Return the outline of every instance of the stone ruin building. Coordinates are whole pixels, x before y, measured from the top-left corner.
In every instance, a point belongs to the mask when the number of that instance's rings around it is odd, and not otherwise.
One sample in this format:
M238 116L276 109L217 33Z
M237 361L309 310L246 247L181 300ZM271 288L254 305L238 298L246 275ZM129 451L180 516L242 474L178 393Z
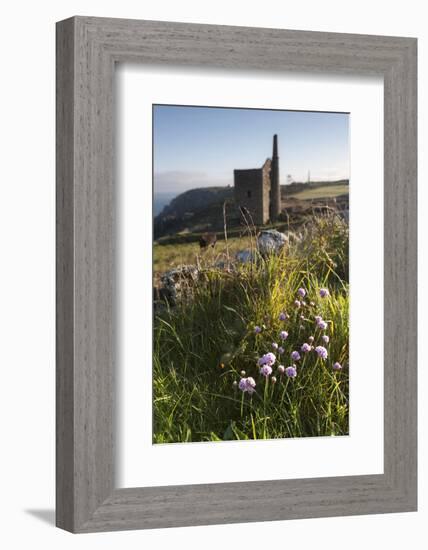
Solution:
M272 159L268 158L261 168L249 169L238 169L234 170L234 194L236 203L248 220L256 225L265 225L268 221L273 222L277 220L281 211L281 198L279 176L279 163L277 139L276 133L273 138L273 150Z

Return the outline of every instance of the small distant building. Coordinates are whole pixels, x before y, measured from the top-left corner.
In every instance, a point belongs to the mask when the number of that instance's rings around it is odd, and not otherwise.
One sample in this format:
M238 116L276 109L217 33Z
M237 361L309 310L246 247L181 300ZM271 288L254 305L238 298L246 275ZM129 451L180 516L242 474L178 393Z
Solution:
M263 225L270 221L272 222L277 220L281 211L281 201L279 177L279 163L277 139L277 135L273 136L273 150L272 159L268 158L261 168L249 169L238 169L234 170L234 190L235 200L238 206L250 219L255 225Z

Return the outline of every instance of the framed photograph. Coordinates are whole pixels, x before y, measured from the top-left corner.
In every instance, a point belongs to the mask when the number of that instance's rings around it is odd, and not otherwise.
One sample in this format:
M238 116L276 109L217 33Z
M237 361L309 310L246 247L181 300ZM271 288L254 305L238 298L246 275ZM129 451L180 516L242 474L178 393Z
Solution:
M154 217L153 254L154 275L153 392L153 444L333 436L349 435L349 202L348 113L166 105L153 105L154 202L159 213ZM280 166L283 162L290 171L287 184L281 185ZM251 168L251 161L260 158L260 166ZM244 167L233 170L233 162ZM265 155L259 153L265 144Z
M57 23L57 526L74 533L410 511L417 508L416 235L416 39L406 38L79 17Z

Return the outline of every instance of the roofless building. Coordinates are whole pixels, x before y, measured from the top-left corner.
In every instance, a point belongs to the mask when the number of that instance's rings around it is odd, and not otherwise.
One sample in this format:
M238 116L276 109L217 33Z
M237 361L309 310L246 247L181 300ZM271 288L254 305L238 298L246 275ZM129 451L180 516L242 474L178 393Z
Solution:
M281 198L279 178L279 168L278 145L277 135L275 134L273 138L273 148L272 157L266 160L261 168L249 169L238 169L234 170L234 186L235 200L237 204L249 221L257 225L264 225L269 221L273 222L277 220L281 211Z

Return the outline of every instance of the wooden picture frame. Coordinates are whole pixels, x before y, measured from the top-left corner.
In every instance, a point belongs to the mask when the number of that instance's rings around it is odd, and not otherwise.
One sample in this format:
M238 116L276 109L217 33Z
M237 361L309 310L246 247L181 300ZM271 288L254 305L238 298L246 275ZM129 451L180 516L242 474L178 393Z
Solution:
M57 526L73 532L85 532L292 519L329 516L414 511L417 506L417 318L416 309L417 239L416 199L417 157L417 41L413 38L359 35L83 17L75 17L57 23L57 401L56 494ZM115 451L114 385L115 348L115 216L113 96L115 62L245 69L251 71L335 72L339 74L381 75L384 80L384 315L384 474L341 477L118 489L114 485Z

